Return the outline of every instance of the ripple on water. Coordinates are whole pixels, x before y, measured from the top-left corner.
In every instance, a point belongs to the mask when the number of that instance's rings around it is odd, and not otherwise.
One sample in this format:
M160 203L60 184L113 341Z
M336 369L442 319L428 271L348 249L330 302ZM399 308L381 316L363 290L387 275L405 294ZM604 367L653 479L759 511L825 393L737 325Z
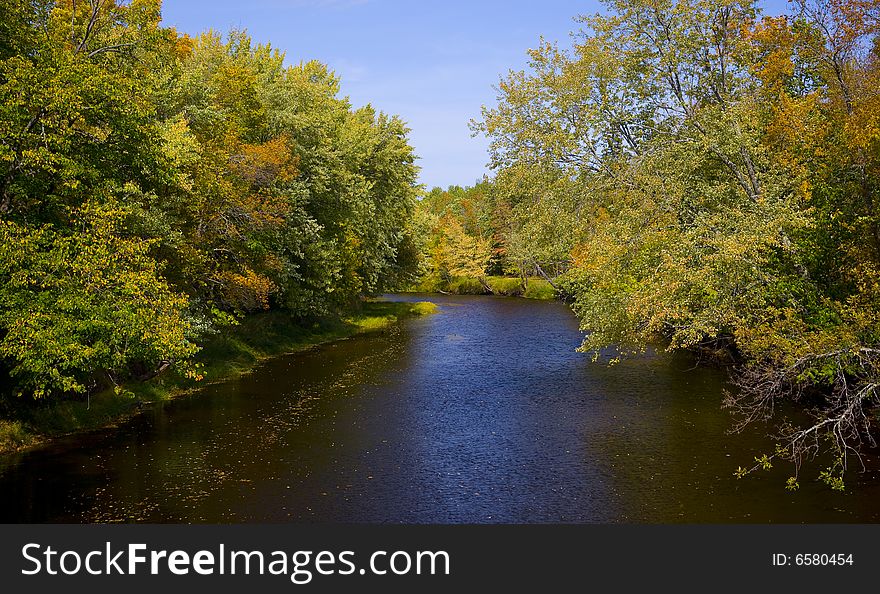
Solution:
M879 522L880 477L875 453L868 455L869 472L859 475L851 491L842 496L808 480L795 495L783 489L787 468L738 482L732 469L771 447L762 430L730 436L730 420L720 408L724 374L652 352L610 367L590 362L590 357L575 351L583 339L574 317L563 303L500 298L431 296L442 306L438 314L410 320L392 331L347 340L267 362L241 379L211 386L137 418L117 430L76 437L45 449L6 459L0 465L0 521L169 522L283 522L292 521L466 523L582 522Z

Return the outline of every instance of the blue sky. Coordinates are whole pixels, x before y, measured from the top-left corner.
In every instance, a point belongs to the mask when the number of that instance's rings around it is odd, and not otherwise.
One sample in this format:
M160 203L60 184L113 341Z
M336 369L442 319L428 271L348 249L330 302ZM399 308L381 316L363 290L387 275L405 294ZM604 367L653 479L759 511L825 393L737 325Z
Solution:
M356 107L370 102L377 109L402 116L412 130L410 138L419 158L420 181L427 186L470 185L487 173L486 139L471 137L467 122L479 116L481 106L495 104L493 87L507 70L524 68L527 48L536 46L540 36L567 44L575 15L596 13L600 8L599 1L547 0L448 0L444 1L360 0L164 0L163 9L164 24L193 35L211 28L222 32L233 28L246 29L257 42L268 42L286 53L288 63L317 59L329 65L342 79L342 91ZM766 13L782 13L786 0L765 0Z

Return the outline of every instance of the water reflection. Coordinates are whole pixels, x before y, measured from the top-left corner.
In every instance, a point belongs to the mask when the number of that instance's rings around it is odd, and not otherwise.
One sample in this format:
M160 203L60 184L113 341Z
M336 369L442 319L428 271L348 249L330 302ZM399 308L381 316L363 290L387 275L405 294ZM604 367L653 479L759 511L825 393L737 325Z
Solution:
M650 354L606 368L575 351L581 339L575 319L563 304L499 298L443 297L440 314L410 321L383 334L356 338L265 363L253 373L152 410L118 429L63 440L50 448L0 460L0 522L119 522L468 522L824 522L877 521L878 474L861 475L858 486L843 496L807 480L795 495L783 490L784 471L738 482L731 471L773 445L760 430L728 436L729 418L720 408L724 374L713 370L691 368L685 359Z

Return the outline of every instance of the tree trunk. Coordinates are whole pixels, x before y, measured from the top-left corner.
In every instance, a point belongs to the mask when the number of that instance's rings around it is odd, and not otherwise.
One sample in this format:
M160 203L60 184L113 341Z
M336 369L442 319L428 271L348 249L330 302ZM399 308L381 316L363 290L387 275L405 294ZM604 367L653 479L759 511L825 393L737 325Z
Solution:
M550 284L553 289L558 291L559 289L558 287L553 281L543 270L537 262L535 262L535 268L538 273Z
M141 375L136 378L140 381L146 381L155 377L159 375L165 371L170 367L171 363L168 361L163 361L157 369L151 371Z

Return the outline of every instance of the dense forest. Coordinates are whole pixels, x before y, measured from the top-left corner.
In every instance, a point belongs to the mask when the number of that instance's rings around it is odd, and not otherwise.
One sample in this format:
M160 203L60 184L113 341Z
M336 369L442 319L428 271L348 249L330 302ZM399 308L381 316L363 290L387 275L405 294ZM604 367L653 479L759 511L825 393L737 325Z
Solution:
M515 230L520 228L513 220L514 213L508 200L497 193L497 187L487 180L472 187L452 186L446 189L435 188L428 192L419 200L414 216L413 227L422 250L420 282L413 288L422 291L467 294L491 294L552 300L556 294L556 284L544 271L534 253L528 250L520 249ZM552 271L558 274L560 268L554 267Z
M189 37L161 25L160 0L4 0L0 30L0 363L6 399L76 397L169 369L197 380L203 375L194 357L205 339L257 311L276 310L304 323L356 308L362 297L401 287L569 299L586 335L581 349L612 362L654 346L694 352L731 367L734 382L726 400L739 426L775 418L779 445L739 474L830 452L822 478L837 489L872 438L880 389L880 6L879 0L793 0L788 16L766 17L748 0L607 0L601 15L579 17L571 48L544 40L529 52L529 69L510 72L498 85L498 102L470 126L489 139L493 176L473 187L421 192L407 128L399 118L349 104L334 73L315 61L288 66L284 54L237 31Z
M417 170L404 123L368 107L355 109L340 94L340 80L322 64L313 61L286 67L284 54L235 30L225 37L209 31L195 39L160 25L160 1L4 0L0 42L0 368L13 382L6 394L37 398L81 394L171 369L198 379L202 373L192 359L202 340L249 313L274 308L306 321L357 306L359 298L412 280L419 255L409 226L415 202Z

